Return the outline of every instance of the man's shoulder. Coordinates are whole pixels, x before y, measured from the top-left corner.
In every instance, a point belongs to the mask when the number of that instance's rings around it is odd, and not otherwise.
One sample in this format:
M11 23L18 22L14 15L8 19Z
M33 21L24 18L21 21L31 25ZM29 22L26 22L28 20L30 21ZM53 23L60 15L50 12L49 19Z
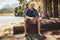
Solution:
M31 9L28 8L25 10L29 11Z

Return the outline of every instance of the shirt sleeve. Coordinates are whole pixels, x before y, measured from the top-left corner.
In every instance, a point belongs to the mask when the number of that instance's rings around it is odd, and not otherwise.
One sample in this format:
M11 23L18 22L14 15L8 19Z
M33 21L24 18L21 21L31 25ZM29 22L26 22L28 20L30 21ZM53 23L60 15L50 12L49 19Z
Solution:
M26 9L25 14L25 16L28 16L28 9Z
M39 17L38 11L36 9L35 14L36 15L34 16Z

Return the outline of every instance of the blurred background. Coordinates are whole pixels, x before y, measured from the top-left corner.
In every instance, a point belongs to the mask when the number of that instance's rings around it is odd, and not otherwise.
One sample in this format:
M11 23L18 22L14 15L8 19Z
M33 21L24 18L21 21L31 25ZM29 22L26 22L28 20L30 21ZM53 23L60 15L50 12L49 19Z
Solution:
M26 9L27 9L30 2L35 2L35 8L38 10L40 17L46 18L49 17L49 18L51 17L55 17L55 18L60 16L60 0L0 0L0 16L9 16L13 17L11 16L18 17L16 16L21 17L23 17Z

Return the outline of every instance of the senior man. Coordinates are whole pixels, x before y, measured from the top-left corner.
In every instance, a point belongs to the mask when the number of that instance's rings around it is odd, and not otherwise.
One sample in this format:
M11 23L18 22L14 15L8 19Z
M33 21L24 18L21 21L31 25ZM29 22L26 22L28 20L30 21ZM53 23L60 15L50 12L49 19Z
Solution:
M26 32L26 26L27 28L26 24L27 26L27 22L29 19L32 23L37 22L38 26L38 33L41 37L42 35L40 31L41 25L41 19L40 21L39 16L37 10L33 7L35 7L35 3L33 2L32 1L29 5L29 9L28 7L25 12L24 25L25 35L29 34Z

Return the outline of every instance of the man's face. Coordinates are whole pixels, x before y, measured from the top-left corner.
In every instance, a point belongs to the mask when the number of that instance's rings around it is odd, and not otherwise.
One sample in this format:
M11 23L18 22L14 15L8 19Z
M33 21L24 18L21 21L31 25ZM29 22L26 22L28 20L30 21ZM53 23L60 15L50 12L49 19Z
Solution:
M33 3L31 3L30 6L30 8L34 9L35 4Z

